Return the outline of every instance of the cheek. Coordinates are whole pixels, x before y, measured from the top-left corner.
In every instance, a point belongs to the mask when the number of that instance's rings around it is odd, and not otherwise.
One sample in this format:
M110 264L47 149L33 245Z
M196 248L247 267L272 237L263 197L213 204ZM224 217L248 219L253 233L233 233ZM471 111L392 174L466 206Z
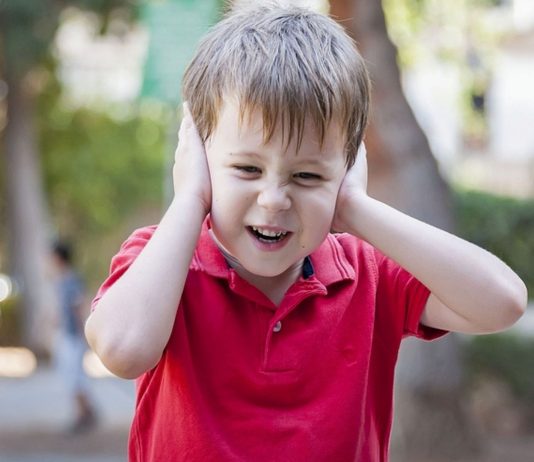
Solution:
M228 183L223 176L215 172L211 172L211 189L212 193L211 210L212 218L215 218L217 221L222 223L227 221L228 215L233 212L231 204L233 200L232 197L232 189L228 187Z
M253 196L247 188L234 178L230 176L222 174L212 175L212 181L211 185L212 189L212 209L224 209L226 215L234 215L238 213L253 200Z
M301 208L301 218L306 221L306 223L308 230L314 233L327 233L330 229L334 214L337 196L337 192L330 190L324 190L306 199Z
M326 215L333 214L335 209L335 205L337 200L337 189L333 188L324 189L319 191L308 199L309 207L307 208L312 209L311 212L315 209L317 214Z

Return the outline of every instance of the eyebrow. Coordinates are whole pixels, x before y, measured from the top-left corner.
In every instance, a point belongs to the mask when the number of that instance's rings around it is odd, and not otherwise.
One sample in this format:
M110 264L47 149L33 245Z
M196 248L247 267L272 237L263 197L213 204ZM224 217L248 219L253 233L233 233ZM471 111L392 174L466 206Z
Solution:
M251 151L231 151L227 153L231 156L248 157L262 158L262 156L255 152Z
M325 167L327 166L327 162L321 158L305 159L303 157L297 158L296 163L299 164L303 164L312 166ZM231 156L246 157L250 157L262 160L263 156L253 151L231 151L227 153Z

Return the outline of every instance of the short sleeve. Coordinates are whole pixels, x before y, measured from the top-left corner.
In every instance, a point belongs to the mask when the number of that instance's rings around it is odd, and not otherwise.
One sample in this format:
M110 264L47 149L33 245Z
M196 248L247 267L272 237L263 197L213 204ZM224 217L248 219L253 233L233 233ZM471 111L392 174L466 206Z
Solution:
M91 310L94 310L98 302L107 291L127 270L141 252L156 230L157 225L136 229L126 241L122 244L118 253L111 260L109 275L98 290L96 295L91 304Z
M393 260L385 256L375 249L375 254L377 259L379 283L377 296L378 302L387 307L391 316L395 319L397 327L402 330L401 337L413 336L426 340L434 340L444 335L448 332L420 324L420 320L430 294L430 290L410 273Z

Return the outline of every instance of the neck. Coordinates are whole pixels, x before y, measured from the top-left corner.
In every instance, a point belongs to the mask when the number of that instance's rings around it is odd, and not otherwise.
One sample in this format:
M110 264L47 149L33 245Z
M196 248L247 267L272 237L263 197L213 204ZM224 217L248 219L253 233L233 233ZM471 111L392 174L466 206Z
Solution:
M270 277L257 275L248 271L219 241L211 229L209 231L211 237L225 258L229 266L235 270L239 276L263 292L276 305L278 306L286 292L293 283L298 280L302 272L303 260L297 262L282 273L276 276Z
M230 267L234 269L239 273L240 270L246 271L237 258L232 255L220 242L215 235L212 229L209 229L210 236L217 246L223 255Z

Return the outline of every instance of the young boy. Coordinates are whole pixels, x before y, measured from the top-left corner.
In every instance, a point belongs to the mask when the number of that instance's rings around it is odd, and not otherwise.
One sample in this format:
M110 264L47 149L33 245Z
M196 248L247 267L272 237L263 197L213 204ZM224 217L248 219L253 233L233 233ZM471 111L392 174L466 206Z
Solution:
M91 345L111 372L125 378L138 378L136 413L130 434L129 455L131 461L387 461L391 421L394 366L402 337L412 335L431 340L449 331L480 333L497 331L512 325L526 309L526 286L504 263L480 248L396 211L366 195L366 154L361 142L367 118L369 83L363 60L341 28L330 18L301 9L258 5L233 12L209 32L184 77L184 110L173 174L175 196L159 225L136 230L112 260L110 275L99 290L85 331Z

